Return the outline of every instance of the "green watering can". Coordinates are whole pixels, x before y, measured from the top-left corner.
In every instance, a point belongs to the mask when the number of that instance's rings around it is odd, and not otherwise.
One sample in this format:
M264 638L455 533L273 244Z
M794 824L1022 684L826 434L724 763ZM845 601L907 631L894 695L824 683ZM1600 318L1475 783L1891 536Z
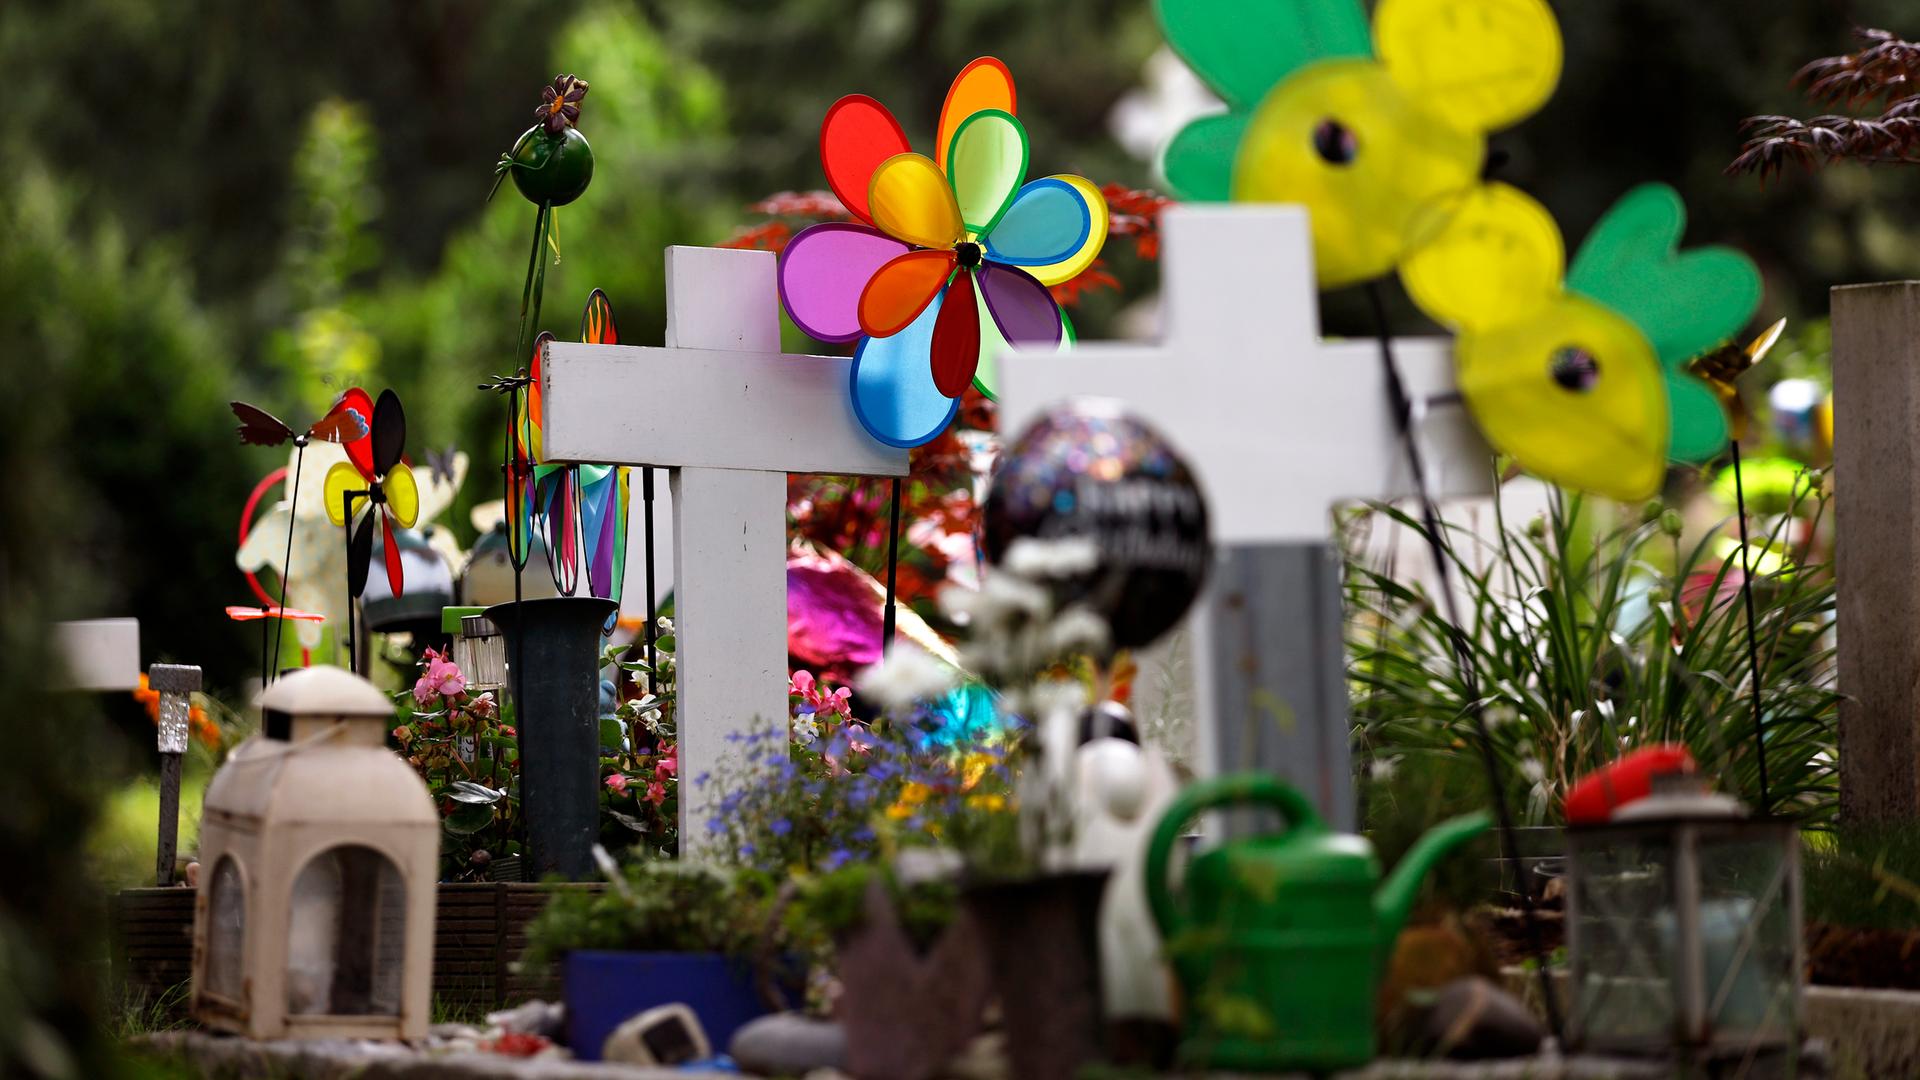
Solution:
M1382 885L1380 864L1366 838L1332 832L1303 795L1268 775L1246 772L1191 784L1173 803L1155 828L1145 865L1148 899L1184 993L1184 1032L1179 1054L1185 1065L1244 1070L1331 1069L1365 1063L1374 1056L1376 990L1423 879L1438 859L1488 829L1484 812L1451 819L1423 835ZM1168 887L1168 861L1190 819L1213 808L1243 805L1273 807L1287 819L1286 830L1226 843L1192 858L1179 896Z

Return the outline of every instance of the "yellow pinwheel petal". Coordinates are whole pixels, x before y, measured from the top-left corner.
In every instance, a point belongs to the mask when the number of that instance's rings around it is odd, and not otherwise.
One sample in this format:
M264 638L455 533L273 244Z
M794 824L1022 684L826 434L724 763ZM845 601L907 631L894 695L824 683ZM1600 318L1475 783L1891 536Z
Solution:
M405 462L397 464L381 481L381 487L396 524L403 528L412 528L417 520L420 506L419 491L413 470Z
M1476 185L1485 153L1483 137L1434 120L1411 95L1393 84L1385 68L1371 60L1329 60L1292 74L1252 115L1234 167L1233 198L1238 201L1303 204L1311 214L1317 278L1324 289L1368 281L1391 272L1406 253L1416 218L1425 206Z
M346 493L366 490L366 482L349 462L342 461L335 464L327 473L323 493L324 506L329 520L334 526L345 526L348 520L345 499ZM360 505L356 499L355 509Z
M1047 178L1060 181L1073 189L1085 203L1089 218L1089 226L1086 238L1079 249L1060 261L1045 265L1024 267L1033 277L1049 287L1069 280L1083 272L1099 256L1108 237L1110 225L1110 209L1102 192L1090 180L1074 175L1061 174Z
M1625 501L1638 501L1656 494L1665 475L1668 408L1665 382L1651 345L1637 327L1610 309L1582 296L1566 294L1542 308L1536 315L1483 332L1462 334L1455 347L1459 387L1488 442L1540 478Z
M959 208L945 175L932 160L920 154L906 153L890 157L874 171L869 192L869 203L876 225L893 237L922 247L937 248L950 247L963 239L963 226Z
M1493 182L1435 202L1416 219L1408 255L1401 267L1402 280L1414 301L1427 315L1452 328L1478 329L1521 318L1552 301L1561 292L1565 271L1565 252L1561 234L1550 213L1534 199L1508 185Z
M1503 128L1535 112L1550 98L1560 76L1563 50L1561 35L1553 13L1544 0L1381 0L1373 18L1377 53L1396 82L1423 107L1465 131L1484 133Z

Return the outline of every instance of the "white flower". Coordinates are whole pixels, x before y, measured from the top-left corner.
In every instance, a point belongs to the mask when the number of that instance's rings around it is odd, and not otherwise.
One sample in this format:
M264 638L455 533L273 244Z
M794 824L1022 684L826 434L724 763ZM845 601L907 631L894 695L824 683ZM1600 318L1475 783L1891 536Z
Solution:
M1074 607L1063 613L1046 628L1045 647L1059 653L1082 652L1097 652L1105 648L1111 632L1106 621L1088 608Z
M662 718L662 711L656 707L648 710L642 714L641 719L643 724L650 733L659 734Z
M791 729L793 740L804 746L811 746L819 736L819 727L814 714L802 714L794 720Z
M939 697L948 692L955 683L955 672L945 664L921 650L907 646L903 643L881 662L866 669L859 676L857 682L858 689L886 710L905 709L918 702Z
M1010 545L1002 562L1003 569L1011 573L1032 580L1069 578L1094 569L1099 559L1099 547L1091 537L1068 537L1049 540L1018 538Z
M657 621L658 631L661 636L669 636L674 634L675 630L672 618L667 616L658 616Z
M631 676L631 681L643 695L652 693L652 686L650 676L645 671L632 671Z
M1524 758L1519 763L1519 770L1523 777L1531 783L1538 784L1544 779L1545 774L1544 767L1539 760L1532 758Z
M1397 756L1387 758L1378 758L1371 761L1368 766L1370 775L1374 780L1384 782L1390 780L1398 770L1400 760Z

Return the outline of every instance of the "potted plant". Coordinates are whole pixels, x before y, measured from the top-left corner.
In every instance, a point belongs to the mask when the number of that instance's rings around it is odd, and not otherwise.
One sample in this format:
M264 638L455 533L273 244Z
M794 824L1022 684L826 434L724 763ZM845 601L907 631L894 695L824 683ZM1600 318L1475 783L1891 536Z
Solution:
M751 959L767 932L772 879L765 875L657 860L639 862L618 871L604 858L611 887L606 892L560 891L528 929L527 965L559 964L566 1010L567 1045L583 1060L599 1060L606 1037L626 1019L655 1006L680 1003L693 1010L713 1045L723 1046L739 1026L785 1004L767 1000Z

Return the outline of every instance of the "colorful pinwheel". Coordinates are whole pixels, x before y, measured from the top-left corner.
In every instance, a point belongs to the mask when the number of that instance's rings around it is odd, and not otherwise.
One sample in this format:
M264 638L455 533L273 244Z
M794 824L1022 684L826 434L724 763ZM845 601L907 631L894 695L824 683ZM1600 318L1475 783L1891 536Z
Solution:
M1473 191L1485 171L1487 134L1532 114L1550 97L1559 77L1562 52L1557 22L1544 0L1380 0L1370 29L1360 0L1158 0L1159 17L1171 45L1228 104L1229 112L1199 119L1179 133L1165 155L1165 173L1185 198L1303 204L1311 213L1317 274L1323 288L1371 281L1388 273L1443 220L1447 201Z
M517 568L524 568L533 534L539 536L546 551L549 571L561 595L577 593L584 541L589 588L593 595L618 600L623 587L630 488L627 468L614 466L541 464L543 423L542 392L544 350L554 336L544 331L536 338L526 380L511 380L514 392L525 396L514 401L507 466L510 474L508 489L509 550ZM618 344L617 325L606 293L596 288L590 295L581 318L581 341L590 344Z
M401 402L391 389L383 391L377 403L368 406L365 390L353 388L342 398L350 408L363 409L372 417L368 436L345 445L350 461L336 464L327 474L324 487L327 512L333 525L350 529L347 550L350 597L357 599L364 592L371 559L373 519L379 517L388 582L394 596L404 593L404 581L399 547L394 536L394 527L411 528L419 516L419 490L411 468L401 460L407 426ZM355 528L350 526L363 499L368 505Z
M876 439L901 448L922 445L947 428L969 383L992 395L991 360L1008 345L1057 348L1067 336L1065 320L1048 287L1074 277L1097 257L1107 234L1108 206L1096 187L1079 176L1052 176L1023 184L1029 159L1026 133L1015 115L1015 87L1005 64L989 56L973 61L954 79L941 112L935 158L913 153L900 124L884 106L864 94L843 97L830 108L821 128L821 158L830 187L858 222L830 222L803 231L783 251L778 275L785 309L801 329L824 342L858 341L850 385L854 413Z
M1650 183L1628 193L1603 217L1567 272L1561 235L1551 216L1535 200L1504 184L1488 184L1461 201L1442 230L1408 259L1401 274L1411 296L1428 314L1460 331L1455 353L1460 390L1490 444L1547 480L1625 500L1645 499L1658 491L1668 462L1701 463L1725 451L1730 430L1721 402L1709 385L1687 370L1688 361L1734 334L1750 319L1762 295L1759 273L1748 257L1725 247L1678 252L1685 221L1684 205L1672 188Z

